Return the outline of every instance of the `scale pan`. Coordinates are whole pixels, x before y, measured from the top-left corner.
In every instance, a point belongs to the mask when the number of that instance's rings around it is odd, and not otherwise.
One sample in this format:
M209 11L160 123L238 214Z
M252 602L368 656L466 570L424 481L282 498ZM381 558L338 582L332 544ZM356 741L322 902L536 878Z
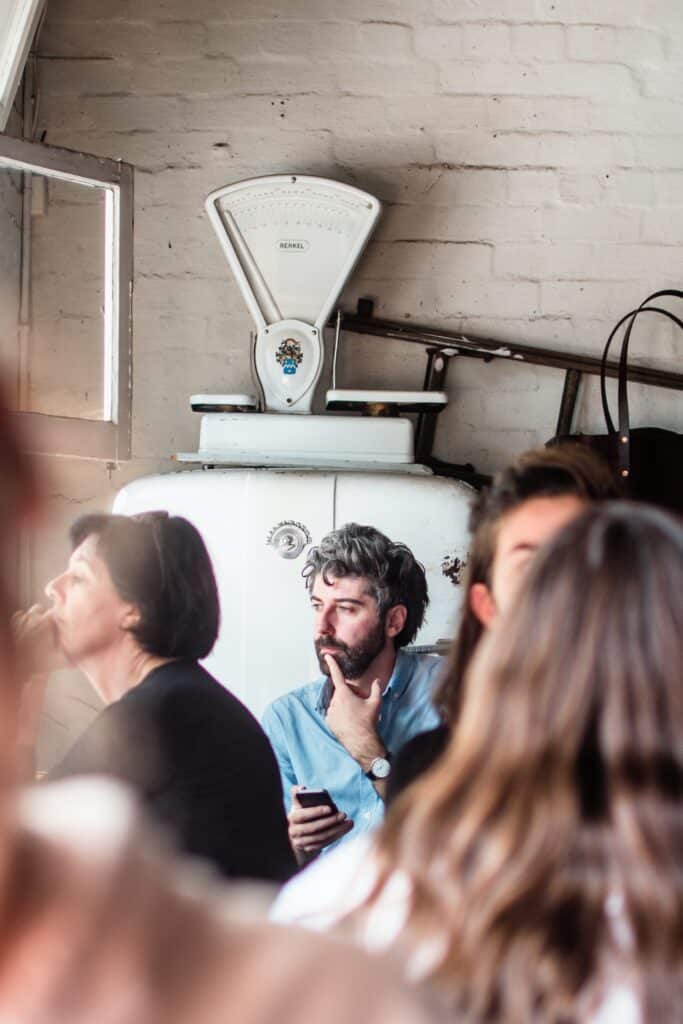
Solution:
M350 389L336 389L326 391L326 409L333 411L353 411L377 414L419 412L440 412L445 408L449 399L445 392L435 391L368 390Z

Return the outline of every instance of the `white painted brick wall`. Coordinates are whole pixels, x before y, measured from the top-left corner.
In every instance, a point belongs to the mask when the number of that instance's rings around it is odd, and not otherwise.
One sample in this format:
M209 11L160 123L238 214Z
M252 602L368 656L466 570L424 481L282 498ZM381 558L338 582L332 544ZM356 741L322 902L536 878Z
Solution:
M493 23L485 23L481 24L464 24L462 31L462 51L459 56L481 60L493 61L508 60L510 56L511 44L511 35L509 26L505 24Z
M50 8L40 43L41 125L51 142L130 160L136 165L136 323L146 325L136 338L135 454L163 458L172 435L184 449L193 447L197 426L183 408L188 385L184 369L163 382L174 394L172 423L153 413L166 402L143 391L154 379L154 359L171 337L180 367L185 344L192 376L243 386L248 382L245 357L248 321L201 209L202 197L213 187L248 175L294 169L338 177L374 191L385 204L385 217L348 293L351 297L374 291L383 313L509 335L580 346L596 353L612 319L652 287L678 283L681 261L681 119L683 96L678 42L683 34L683 14L676 0L557 4L551 0L355 0L342 6L329 0L238 0L228 7L222 0L145 0L63 0ZM439 446L490 470L497 463L484 443L462 450L455 407L439 433ZM364 345L355 364L370 373L387 348ZM531 423L519 425L543 438L553 426L525 407ZM216 352L205 348L208 336L224 339ZM493 387L480 366L483 394Z
M523 61L536 61L542 56L544 61L562 60L566 53L566 38L564 28L558 25L538 24L524 24L512 26L511 33L512 49L516 58Z
M572 60L587 61L634 62L638 64L644 62L660 62L665 56L665 37L661 31L645 30L634 28L620 28L589 25L569 27L567 31L567 54Z
M346 180L376 194L386 206L383 220L343 299L347 309L362 295L374 295L379 315L597 355L614 320L654 288L680 285L683 262L683 8L678 0L381 0L234 0L61 0L50 4L40 43L39 75L42 93L38 128L49 142L130 161L136 165L134 461L108 475L102 467L72 463L55 499L61 518L110 496L123 480L158 467L171 451L195 449L199 425L186 406L190 391L249 389L247 350L250 321L201 207L207 191L243 177L292 170ZM449 378L451 401L437 431L436 454L492 471L517 451L552 435L563 377L550 369L454 359ZM343 341L341 383L415 387L423 378L423 357L411 346L351 337ZM680 397L676 393L633 388L634 419L683 429ZM651 347L660 365L681 368L669 330L655 327L635 344L642 355ZM601 427L595 380L582 390L577 426L589 430Z
M456 60L441 64L440 83L446 93L476 92L481 91L496 94L527 96L589 97L599 93L606 96L617 95L636 98L638 92L637 80L630 67L608 63L587 64L583 62L543 63L537 64L506 62L494 59L489 62L481 60Z

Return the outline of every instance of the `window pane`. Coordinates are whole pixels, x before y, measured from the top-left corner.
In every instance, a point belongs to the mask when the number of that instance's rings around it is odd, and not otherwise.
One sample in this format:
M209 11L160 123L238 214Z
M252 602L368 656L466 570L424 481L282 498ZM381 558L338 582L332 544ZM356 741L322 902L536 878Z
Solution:
M0 320L4 356L16 367L16 410L98 420L105 419L104 373L105 241L106 189L0 167L0 186L2 218L2 247L7 246L7 278L3 259L3 309ZM28 256L22 275L21 258L23 244ZM23 210L28 210L28 226L22 230Z

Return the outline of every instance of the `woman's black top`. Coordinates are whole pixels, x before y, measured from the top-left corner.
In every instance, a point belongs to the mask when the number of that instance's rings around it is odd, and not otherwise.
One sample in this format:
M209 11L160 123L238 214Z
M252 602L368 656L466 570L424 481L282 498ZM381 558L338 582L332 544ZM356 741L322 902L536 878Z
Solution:
M388 779L386 797L387 807L409 785L430 768L439 758L448 744L451 734L450 728L443 724L431 730L426 731L415 736L403 745L392 761L391 772Z
M195 661L170 661L149 673L142 682L103 710L50 775L50 779L80 774L110 774L130 784L138 793L151 816L167 828L180 851L211 860L225 876L284 881L297 869L288 837L280 776L272 748L260 725L248 709Z

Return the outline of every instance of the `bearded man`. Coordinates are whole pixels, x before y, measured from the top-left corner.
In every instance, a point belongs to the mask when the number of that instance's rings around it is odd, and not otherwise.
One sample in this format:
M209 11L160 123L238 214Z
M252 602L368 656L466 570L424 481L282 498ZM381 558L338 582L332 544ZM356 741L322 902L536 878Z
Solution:
M273 746L281 772L288 814L290 840L300 865L349 836L368 831L381 823L392 754L416 734L439 723L439 717L431 700L442 659L402 650L413 640L423 621L428 598L425 570L406 545L395 543L373 527L351 523L327 535L309 554L303 570L314 615L314 640L322 677L275 700L266 710L262 724ZM302 806L305 798L298 796L304 790L328 790L336 806Z

